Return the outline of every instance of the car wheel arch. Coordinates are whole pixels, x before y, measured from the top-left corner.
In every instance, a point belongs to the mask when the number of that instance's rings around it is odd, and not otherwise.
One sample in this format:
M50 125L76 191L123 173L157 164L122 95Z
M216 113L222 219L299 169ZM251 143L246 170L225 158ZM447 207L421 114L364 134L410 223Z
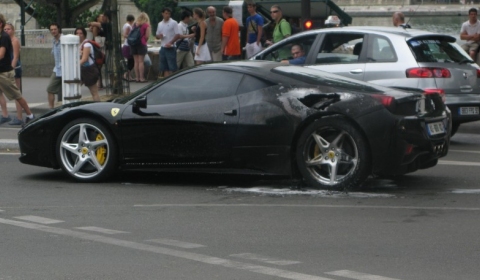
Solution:
M370 141L366 133L358 123L350 116L344 114L340 114L335 112L319 112L312 115L303 120L303 121L297 128L292 139L290 155L292 164L292 173L294 178L298 178L302 175L298 169L296 154L297 154L297 150L298 142L304 130L308 128L312 123L319 120L323 118L332 117L342 118L346 120L363 136L366 141L366 146L367 152L370 156L371 159L373 159L372 149ZM370 164L370 174L372 174L373 161Z

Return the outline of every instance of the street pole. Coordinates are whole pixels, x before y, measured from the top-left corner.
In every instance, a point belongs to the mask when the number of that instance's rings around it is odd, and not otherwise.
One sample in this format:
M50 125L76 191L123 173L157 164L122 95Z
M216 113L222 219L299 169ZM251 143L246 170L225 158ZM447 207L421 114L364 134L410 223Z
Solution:
M302 28L303 30L303 24L305 20L310 19L311 14L310 13L311 8L310 1L311 0L301 0L301 20L300 25Z

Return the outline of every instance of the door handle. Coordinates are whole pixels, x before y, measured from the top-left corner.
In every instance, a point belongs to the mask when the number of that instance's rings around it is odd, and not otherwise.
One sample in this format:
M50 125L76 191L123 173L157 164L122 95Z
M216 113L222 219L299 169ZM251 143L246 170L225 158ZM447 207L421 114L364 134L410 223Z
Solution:
M351 72L349 73L355 74L359 74L363 73L363 70L361 69L354 69L349 71Z
M237 110L231 110L229 111L225 111L224 114L230 116L236 116L237 114Z

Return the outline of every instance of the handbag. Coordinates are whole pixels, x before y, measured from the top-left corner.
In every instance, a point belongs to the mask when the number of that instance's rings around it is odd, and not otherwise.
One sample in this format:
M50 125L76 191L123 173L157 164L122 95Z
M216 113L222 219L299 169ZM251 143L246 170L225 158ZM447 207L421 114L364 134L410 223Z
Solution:
M177 43L177 50L184 51L190 51L190 45L188 40L183 39L178 42Z

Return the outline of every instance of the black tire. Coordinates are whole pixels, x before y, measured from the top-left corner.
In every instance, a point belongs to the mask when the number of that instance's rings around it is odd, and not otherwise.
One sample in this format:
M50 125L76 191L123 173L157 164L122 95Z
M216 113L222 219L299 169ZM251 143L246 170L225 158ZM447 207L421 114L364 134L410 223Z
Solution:
M114 172L117 165L117 150L116 143L112 135L104 125L92 119L86 118L81 118L68 123L61 131L57 139L56 148L56 152L57 158L62 169L73 178L81 182L97 182L107 179ZM81 138L80 135L84 135L85 139Z
M301 134L298 141L296 149L296 158L298 169L309 186L317 188L341 190L360 188L362 183L366 180L371 171L371 157L367 142L364 137L354 125L345 118L340 116L323 117L315 121L306 128Z
M454 136L454 135L458 130L460 126L460 123L452 123L452 127L450 137Z

